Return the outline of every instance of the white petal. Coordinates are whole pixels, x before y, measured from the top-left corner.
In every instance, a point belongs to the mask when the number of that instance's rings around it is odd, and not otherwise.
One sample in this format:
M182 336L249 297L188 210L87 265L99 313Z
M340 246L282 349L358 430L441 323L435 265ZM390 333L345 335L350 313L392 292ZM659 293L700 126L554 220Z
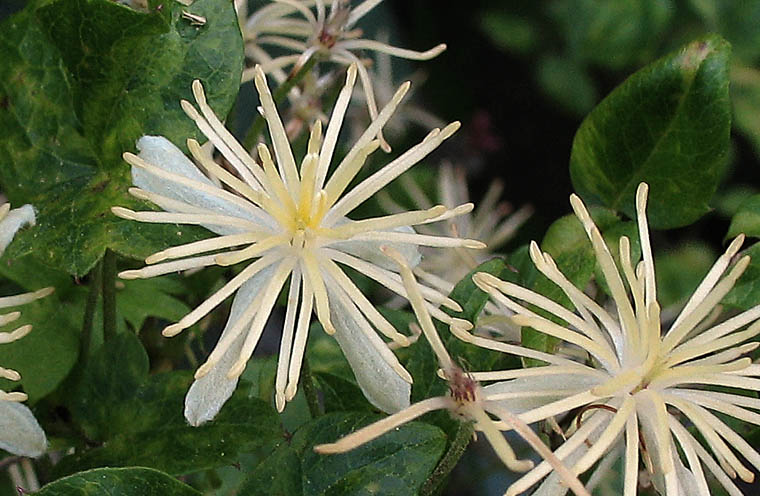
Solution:
M355 256L383 268L398 272L398 267L396 263L380 251L380 246L384 245L392 247L403 255L410 267L416 267L420 262L422 257L417 247L414 245L406 243L392 243L385 241L364 240L358 241L347 240L330 244L330 247ZM391 230L393 231L412 234L415 233L414 228L407 226L402 226ZM338 222L336 226L341 224L344 222Z
M214 418L228 399L233 394L238 382L238 378L232 379L227 378L227 373L234 363L238 360L241 349L245 341L246 335L244 331L229 347L216 365L204 376L194 381L185 397L185 417L191 425L198 426ZM234 298L228 320L220 338L232 327L259 292L267 283L274 269L270 267L261 271L241 286Z
M593 388L603 382L599 377L587 374L565 374L559 378L555 375L545 375L519 378L514 380L498 382L484 387L483 391L484 395L488 400L516 414L520 414L559 400ZM500 400L499 395L510 395ZM520 393L529 393L525 396L521 396Z
M368 340L358 324L347 310L339 303L335 297L330 297L330 311L332 322L336 330L334 335L353 371L359 385L365 396L374 406L387 413L394 413L410 406L411 385L402 379L399 375L381 356Z
M139 188L215 212L251 220L251 215L239 206L219 198L207 195L194 189L156 176L140 168L132 166L133 184ZM207 178L183 152L167 139L161 136L143 136L137 142L137 147L140 152L138 156L147 162L166 171L212 186L217 187L211 180ZM203 225L208 229L218 234L232 234L243 231L239 228L225 226Z
M0 255L2 254L17 232L20 228L26 225L35 225L35 213L32 205L27 204L22 207L10 210L0 221Z
M0 401L0 448L14 454L29 457L38 457L46 451L47 443L45 434L29 408L21 403L7 401Z

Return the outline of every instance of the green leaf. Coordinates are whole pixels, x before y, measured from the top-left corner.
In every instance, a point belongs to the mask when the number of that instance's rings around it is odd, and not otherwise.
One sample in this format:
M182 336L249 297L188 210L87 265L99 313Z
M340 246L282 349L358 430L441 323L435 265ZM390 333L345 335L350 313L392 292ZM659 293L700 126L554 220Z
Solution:
M728 67L730 47L721 37L708 36L658 60L631 76L600 103L582 123L574 139L570 165L571 177L575 188L588 202L600 202L633 218L635 213L635 190L642 180L650 185L648 215L652 228L671 228L690 224L709 210L708 205L720 179L729 145L730 119L730 104L728 90Z
M756 243L751 247L742 253L751 257L750 264L731 290L722 301L723 304L740 310L747 310L760 304L760 243Z
M176 280L170 277L163 277L150 280L128 280L120 281L117 287L117 307L118 315L128 323L135 332L139 331L148 317L157 317L168 321L175 322L191 311L190 307L182 301L173 296L184 291L184 286Z
M538 83L547 94L566 109L574 114L582 116L589 112L598 100L596 87L585 66L577 61L567 57L551 56L544 56L539 60L537 76Z
M283 444L270 456L263 459L261 463L252 468L250 476L246 478L237 493L249 496L297 496L305 494L302 487L301 462L299 455L289 444Z
M756 156L760 156L760 71L752 66L747 66L737 63L731 67L731 93L733 104L733 117L735 126L747 137L754 148Z
M675 249L656 256L655 263L655 269L658 304L664 309L672 305L683 305L697 287L715 261L716 257L714 252L708 244L698 243L687 243Z
M144 204L129 197L126 191L131 184L129 168L121 159L122 152L134 150L136 139L145 134L164 135L183 147L185 139L199 134L191 120L185 116L179 105L181 99L192 100L191 81L199 78L204 84L211 105L223 117L230 108L238 91L243 58L242 42L233 5L225 0L197 0L188 8L176 2L162 2L162 8L144 14L107 0L56 0L39 7L34 2L0 26L0 45L5 57L0 69L0 159L5 165L0 171L0 183L13 204L33 203L39 212L36 226L21 233L11 248L15 255L32 253L47 264L75 275L85 275L108 247L125 256L140 258L167 245L185 243L205 235L201 228L141 224L116 218L109 209L116 204L143 210ZM207 24L196 28L180 15L183 10L205 16Z
M131 467L129 468L110 468L91 470L75 474L55 481L43 487L36 495L41 496L109 496L113 495L126 496L201 496L200 492L164 473L150 468Z
M246 383L239 384L237 389L215 420L197 427L188 425L183 416L184 397L193 377L184 371L155 375L136 390L133 397L109 404L115 424L110 431L114 433L102 446L64 457L55 467L56 475L63 475L93 467L149 465L173 475L181 475L236 463L240 455L258 450L269 454L284 437L278 416L270 404L250 396Z
M749 237L760 237L760 194L756 194L745 200L740 206L738 210L733 216L726 238L733 238L742 233Z
M116 407L134 397L136 389L148 378L149 364L148 355L136 335L129 333L122 333L102 346L88 361L82 379L75 392L71 405L72 413L89 439L103 441L119 433L124 427L128 427L134 413L127 409Z
M32 324L33 330L22 339L0 346L0 365L17 370L22 376L20 383L29 397L30 402L34 403L54 390L68 374L76 362L79 350L78 337L82 311L80 306L70 300L61 300L58 294L54 293L44 298L22 306L2 309L4 314L17 310L21 312L21 317L1 330L9 331L25 324ZM17 387L19 383L0 379L0 389L8 390ZM20 292L14 290L13 295Z
M305 425L295 433L290 444L280 447L273 457L259 465L238 492L247 495L267 494L303 496L378 494L404 496L415 494L432 471L443 452L446 442L444 433L436 427L420 422L411 422L347 453L335 455L321 455L313 452L314 445L332 442L382 417L372 414L350 413L336 413L325 415Z
M375 409L365 398L360 388L356 383L335 375L327 373L313 374L321 391L322 391L326 413L344 411L375 411Z

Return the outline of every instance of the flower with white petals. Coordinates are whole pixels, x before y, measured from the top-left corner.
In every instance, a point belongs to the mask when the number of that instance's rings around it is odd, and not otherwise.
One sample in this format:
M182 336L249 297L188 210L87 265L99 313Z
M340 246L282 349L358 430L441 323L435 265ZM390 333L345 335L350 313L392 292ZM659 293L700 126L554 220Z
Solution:
M138 142L139 156L127 152L123 157L133 168L134 196L156 203L165 212L136 212L115 206L112 211L120 217L145 222L200 224L220 236L168 249L146 258L147 267L121 273L122 278L145 278L191 268L254 261L187 316L163 330L164 336L173 336L195 323L235 292L230 316L219 342L198 372L186 399L185 415L194 426L214 417L233 391L257 343L282 288L290 280L275 388L276 407L280 410L295 396L312 309L326 332L334 335L353 369L358 383L371 403L387 412L399 411L409 404L411 377L376 331L403 347L410 342L383 317L345 273L341 266L353 268L402 296L408 296L399 276L378 249L381 243L396 245L413 265L419 262L418 246L483 248L483 243L471 240L417 234L411 226L441 221L473 209L470 203L451 209L439 205L429 209L355 221L346 217L357 207L436 148L460 127L457 122L431 132L424 140L348 190L369 155L378 148L377 133L392 114L409 86L404 84L327 178L356 77L356 65L349 67L346 84L339 95L324 136L319 121L312 127L306 153L299 170L261 67L256 69L255 82L274 149L274 159L266 145L258 145L259 165L229 133L207 104L200 81L192 85L199 110L184 100L181 105L237 173L238 177L207 158L193 139L187 144L199 167L163 137L142 137ZM435 289L422 288L427 307L437 319L450 319L438 306L459 307ZM220 188L210 177L224 184Z
M622 456L624 496L635 496L638 487L640 458L660 493L669 496L688 494L710 495L704 468L733 496L743 494L731 479L752 480L753 475L736 453L760 470L760 454L724 422L727 416L760 426L760 400L740 390L760 390L760 367L743 356L758 347L758 342L743 343L760 333L760 305L714 326L718 305L750 262L748 257L742 257L725 274L744 239L743 234L736 238L707 274L667 332L661 332L660 309L657 301L654 265L645 210L648 188L643 182L637 190L636 206L642 261L633 267L629 238L621 237L619 245L620 265L616 264L609 249L580 199L573 194L571 204L587 233L615 305L612 313L578 289L560 272L551 257L533 243L529 252L538 270L560 287L575 307L575 313L539 294L482 272L472 277L478 286L515 314L513 320L582 350L589 356L586 361L545 354L542 359L547 365L498 373L485 373L490 379L514 379L500 383L501 398L512 403L527 402L533 406L521 409L520 418L528 424L575 411L564 442L554 453L578 475L596 466L589 480L589 489ZM548 476L535 494L556 495L566 491L548 464L542 463L512 485L507 494L519 494ZM452 327L458 337L519 356L535 358L536 351L475 337ZM528 305L542 309L568 324L560 325L530 310Z
M0 389L0 448L14 454L32 457L40 456L47 447L46 436L29 408L19 403L27 400L27 395L20 392L7 392ZM25 225L35 225L35 214L32 205L27 205L11 210L8 202L0 207L0 253L1 255L18 230ZM50 294L54 289L49 287L33 292L0 298L0 308L14 307L26 304ZM10 343L22 338L31 331L32 326L27 324L12 331L0 332L0 345ZM16 370L0 367L0 377L13 381L17 381L22 378ZM18 319L22 313L15 311L0 315L0 326L4 326Z
M435 57L446 49L446 44L440 44L429 50L422 52L399 48L375 40L361 38L363 30L355 28L356 23L383 0L365 0L352 8L349 0L336 0L331 3L328 13L324 0L277 0L256 11L241 26L244 38L247 57L263 67L264 72L269 73L281 84L288 78L283 69L289 67L299 68L311 57L316 55L332 62L344 65L357 64L359 75L366 98L367 107L372 120L377 119L378 111L371 78L363 62L354 52L365 50L386 53L398 57L415 60L427 60ZM272 58L263 46L267 46L293 53ZM255 68L243 71L243 82L253 79ZM381 135L379 135L383 148L389 150Z
M453 362L435 328L413 273L403 256L392 247L384 246L380 248L400 266L401 276L416 317L424 334L437 357L443 377L448 381L449 395L429 398L414 404L401 411L356 431L334 443L315 446L314 451L323 454L344 453L372 440L426 413L441 409L449 410L453 416L463 421L474 423L474 428L484 434L498 456L507 467L514 471L528 471L535 465L529 460L519 460L499 429L503 425L508 425L527 441L563 478L563 482L579 496L589 494L575 475L570 472L530 428L512 412L512 405L500 398L498 390L494 393L487 388L482 388L475 378L465 372ZM472 327L467 321L452 318L451 327L466 329ZM500 421L494 421L490 415L497 417Z
M427 76L421 71L416 71L408 77L413 86L404 106L396 112L384 129L384 133L397 137L402 137L410 126L416 126L426 129L444 126L444 121L420 105L415 104L414 90L419 91ZM382 104L390 100L395 92L398 83L393 74L391 54L384 52L375 52L374 63L368 66L368 73L374 89L373 94L378 102ZM367 123L367 112L357 111L350 115L352 128L356 135L360 135ZM353 98L357 101L367 105L367 97L364 92L356 91ZM377 34L378 41L388 44L388 33L384 30Z
M415 275L421 280L445 294L449 294L457 283L480 264L496 256L498 249L511 239L519 228L532 214L532 206L524 206L516 211L507 203L500 200L503 187L502 181L495 180L491 184L483 198L473 212L450 219L444 223L422 226L418 229L421 233L431 235L450 235L480 240L487 244L487 248L476 252L461 249L441 250L422 250L423 260L414 269ZM448 207L469 202L470 198L464 169L456 167L445 161L438 170L437 198L442 204ZM510 312L496 302L488 301L478 321L476 331L480 334L493 335L503 340L520 341L520 328L511 322ZM433 202L414 179L408 174L399 179L406 194L416 208L425 209L432 207ZM388 213L397 213L405 209L384 191L378 198L379 203Z

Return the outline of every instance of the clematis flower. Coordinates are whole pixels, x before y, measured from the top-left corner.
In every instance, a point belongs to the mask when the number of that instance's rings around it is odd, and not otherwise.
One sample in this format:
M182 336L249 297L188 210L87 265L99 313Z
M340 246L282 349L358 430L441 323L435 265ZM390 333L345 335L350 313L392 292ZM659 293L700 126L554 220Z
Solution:
M710 495L705 469L733 496L743 494L731 479L753 480L752 472L736 454L760 470L760 454L725 422L730 417L760 426L760 400L743 392L760 389L760 367L744 355L758 347L758 342L743 343L760 333L760 305L714 325L719 303L749 264L749 257L742 257L729 269L745 237L737 237L711 269L668 330L662 332L646 213L648 186L642 182L636 193L637 222L643 260L633 268L629 238L621 237L619 245L620 264L616 264L609 249L580 199L574 194L569 201L587 232L615 305L610 311L579 290L560 272L551 257L532 244L529 252L538 270L560 287L575 307L575 313L538 294L485 273L477 273L472 280L491 297L515 313L514 323L532 328L585 352L587 361L549 355L542 359L547 365L499 373L472 374L475 378L504 381L493 386L509 404L525 403L519 415L527 424L574 412L563 443L554 453L578 475L596 466L589 480L590 489L622 456L624 496L636 495L641 459L660 493L669 496L688 494ZM512 485L507 494L517 494L544 480L535 495L564 494L565 490L549 464L541 463ZM534 351L472 336L456 328L451 328L459 337L486 347L533 359ZM528 305L542 309L567 323L562 326L531 310Z
M578 479L559 461L528 425L512 413L510 402L500 399L498 391L494 394L486 388L482 388L478 382L454 363L436 331L412 270L402 255L392 247L384 246L380 249L398 264L404 284L417 319L440 364L442 375L448 382L449 394L424 400L414 404L401 411L358 430L333 443L314 446L314 451L323 454L344 453L370 441L424 414L435 410L446 409L456 418L465 422L473 422L476 430L483 433L502 462L513 471L528 471L535 465L529 460L519 460L499 429L500 424L508 425L527 441L563 477L563 481L578 495L589 494ZM452 327L462 328L461 333L472 327L469 323L460 319L452 319ZM499 421L494 421L490 415L497 417Z
M271 73L280 84L286 80L287 76L283 69L288 67L299 68L313 55L317 55L329 61L344 65L356 64L366 99L367 107L372 120L377 119L378 111L371 78L364 63L356 53L365 50L385 53L410 60L427 60L435 57L446 49L446 44L440 44L429 50L422 52L399 48L375 40L362 38L362 30L353 26L383 0L365 0L352 8L349 0L332 1L328 13L324 0L278 0L257 10L241 25L247 58L260 65L266 74ZM263 47L272 47L292 53L272 58ZM253 79L256 69L246 69L243 73L243 82ZM386 151L390 149L380 135L381 144ZM238 6L238 12L245 12Z
M412 88L405 104L394 116L384 128L384 132L396 137L404 136L409 127L433 128L445 125L444 121L415 102L414 90L419 90L426 80L426 74L420 71L416 71L407 78L412 82ZM373 94L377 102L381 104L390 100L395 92L399 80L393 75L391 56L388 52L375 52L373 63L367 65L367 70L374 89ZM356 128L355 132L357 136L362 132L367 122L367 117L365 112L356 111L350 116L352 124ZM379 42L387 44L390 39L386 30L380 30L376 37ZM367 100L366 94L357 90L354 95L355 100L366 105Z
M0 389L0 448L16 455L35 457L44 453L47 443L45 434L29 408L19 403L27 400L27 395L21 392L7 392ZM35 214L32 205L27 205L11 210L8 202L0 207L0 256L18 230L25 225L35 225ZM0 297L0 308L14 307L28 303L48 295L54 291L50 287L33 292L12 296ZM0 331L0 345L10 343L22 338L32 330L32 326L27 324L12 331ZM18 382L22 377L16 370L0 367L0 378ZM20 318L21 312L15 311L0 315L0 328Z
M480 264L496 256L498 249L511 239L519 228L532 214L532 206L524 206L514 212L509 204L500 200L504 185L499 181L493 181L475 211L448 220L444 223L420 226L419 232L430 235L451 235L480 240L486 243L487 248L476 252L461 249L441 250L423 250L423 260L414 269L414 273L420 280L448 295L457 283ZM488 301L478 321L476 331L480 334L497 337L502 340L519 341L520 328L511 321L509 310L494 301ZM437 198L448 207L469 202L470 198L464 169L454 167L450 162L443 162L438 170ZM400 178L405 191L414 206L421 209L431 208L433 202L420 186L409 174ZM378 199L381 205L388 213L397 213L405 209L386 193L382 192Z
M377 133L392 114L409 86L404 84L327 178L337 141L356 78L356 65L349 67L346 84L339 95L324 137L319 120L312 127L305 157L299 170L261 67L257 68L254 79L273 145L274 158L265 144L258 145L259 165L230 134L208 106L200 81L192 85L198 108L183 100L182 107L230 164L239 178L209 159L192 139L187 146L204 172L163 137L142 137L138 142L139 156L127 152L123 157L132 166L134 185L130 192L161 207L165 212L136 212L116 206L111 210L120 217L145 222L201 224L220 236L160 251L146 258L147 267L121 273L122 278L145 278L191 268L249 262L248 266L192 312L162 332L171 337L195 323L235 292L229 319L217 345L195 375L196 379L186 398L185 415L193 426L213 418L233 391L257 343L282 288L290 280L275 387L275 404L280 411L295 396L312 309L326 332L335 336L353 369L358 383L369 401L386 413L407 407L412 379L377 332L399 345L406 346L410 341L385 319L346 274L343 267L355 269L403 297L408 296L399 276L379 252L380 243L396 245L412 266L420 262L417 246L482 248L479 241L417 234L411 226L441 221L473 209L470 203L448 210L445 206L355 221L346 217L357 207L436 148L460 127L457 122L431 132L425 139L346 192L369 155L378 148ZM422 288L426 306L437 319L450 319L438 306L459 307L435 289ZM240 246L234 251L217 251Z

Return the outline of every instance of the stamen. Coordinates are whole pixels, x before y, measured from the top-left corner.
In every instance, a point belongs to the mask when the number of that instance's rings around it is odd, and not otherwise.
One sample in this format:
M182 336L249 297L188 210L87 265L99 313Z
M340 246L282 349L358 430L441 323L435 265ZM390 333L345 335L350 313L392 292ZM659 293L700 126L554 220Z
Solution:
M248 280L256 274L273 263L277 261L277 257L271 254L263 257L257 260L248 266L216 292L178 322L168 326L163 330L162 334L167 337L171 337L178 334L183 330L193 325L234 292Z
M324 142L321 149L317 168L315 184L317 189L322 189L337 142L338 136L352 95L357 73L357 69L355 64L351 64L347 70L346 81L338 97L333 109L325 135Z
M381 246L380 250L398 264L402 280L414 312L430 345L437 356L440 365L446 372L452 368L453 363L438 334L432 321L430 314L426 311L423 298L419 291L417 282L412 272L403 256L396 250L388 246Z
M246 232L244 233L216 237L205 239L156 252L145 259L145 264L152 264L166 260L175 258L184 257L214 250L256 242L256 241L267 235L264 233Z
M204 267L216 264L215 259L217 255L213 254L199 257L188 258L181 260L153 265L136 270L129 270L123 271L118 274L119 278L128 280L142 278L148 278L169 273Z
M254 243L244 249L229 253L218 255L215 257L215 261L218 265L223 266L233 265L242 261L261 256L267 251L278 246L287 244L289 240L288 235L281 235L277 236L264 237L262 240Z
M286 402L285 389L287 385L289 365L292 351L296 321L296 315L299 303L301 284L301 269L297 264L292 272L286 307L286 311L280 343L279 354L275 383L275 405L278 412L283 412Z
M456 406L450 397L433 397L414 404L396 413L360 429L342 438L338 442L314 446L314 451L321 454L329 454L344 453L373 440L382 435L422 415L431 411L448 408L452 409Z
M289 141L272 96L268 87L264 73L260 66L255 67L254 83L257 89L264 112L264 116L267 122L278 165L280 166L285 185L290 192L295 192L295 187L298 183L298 174Z
M24 305L47 296L51 294L55 291L55 287L47 287L36 291L5 297L0 297L0 308L5 308L15 306Z
M440 145L443 141L450 137L460 126L460 122L453 122L441 130L434 130L418 144L363 181L344 196L335 204L328 215L329 220L333 222L351 211L389 183L421 160Z
M335 329L330 318L329 302L327 292L318 262L314 254L311 250L302 250L302 263L311 286L314 293L318 318L325 332L329 335L334 335Z
M281 289L289 276L296 262L294 259L285 259L280 264L273 275L265 291L257 312L254 318L245 340L238 359L232 366L227 374L227 379L236 379L242 374L262 334L267 321L268 320Z

